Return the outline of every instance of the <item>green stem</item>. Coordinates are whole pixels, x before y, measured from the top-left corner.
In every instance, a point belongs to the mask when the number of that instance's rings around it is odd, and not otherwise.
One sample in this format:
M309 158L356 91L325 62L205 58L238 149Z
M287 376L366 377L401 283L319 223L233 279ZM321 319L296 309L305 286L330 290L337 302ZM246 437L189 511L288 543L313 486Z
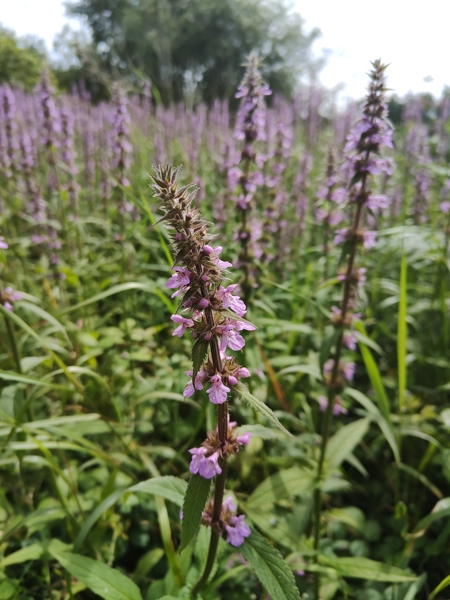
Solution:
M11 343L11 347L18 374L22 374L22 372L20 356L14 330L12 325L9 319L4 317L8 333L9 338Z
M343 345L343 328L339 334L336 341L336 348L333 357L333 366L328 387L328 403L324 418L322 425L322 432L319 458L314 495L314 549L315 551L314 562L318 563L318 552L320 541L320 522L321 504L322 500L321 495L321 489L327 444L331 427L336 386L339 370L339 363L341 356ZM349 308L352 286L352 276L357 247L357 242L355 238L352 244L349 253L341 307L341 315L343 324ZM358 201L353 223L353 230L355 234L358 229L361 218L363 203ZM314 572L314 599L319 600L320 580L320 576L319 572ZM365 176L362 182L361 195L364 198L367 176Z

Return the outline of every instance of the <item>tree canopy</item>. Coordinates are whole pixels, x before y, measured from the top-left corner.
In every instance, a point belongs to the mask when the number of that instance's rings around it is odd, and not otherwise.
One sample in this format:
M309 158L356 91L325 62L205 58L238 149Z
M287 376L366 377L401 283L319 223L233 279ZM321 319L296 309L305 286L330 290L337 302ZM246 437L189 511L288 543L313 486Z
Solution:
M32 89L39 79L46 59L44 46L42 41L31 37L18 38L13 31L2 27L0 23L0 83L7 82L12 85L17 84L21 85L28 90Z
M90 26L94 48L103 65L111 74L139 78L148 77L156 87L166 103L181 99L189 86L197 87L203 99L208 102L217 97L231 97L241 77L244 57L252 51L257 51L264 61L263 73L273 89L286 95L291 94L299 75L316 66L311 53L312 44L319 34L317 29L305 34L303 19L283 0L72 0L67 4L70 15L84 17Z

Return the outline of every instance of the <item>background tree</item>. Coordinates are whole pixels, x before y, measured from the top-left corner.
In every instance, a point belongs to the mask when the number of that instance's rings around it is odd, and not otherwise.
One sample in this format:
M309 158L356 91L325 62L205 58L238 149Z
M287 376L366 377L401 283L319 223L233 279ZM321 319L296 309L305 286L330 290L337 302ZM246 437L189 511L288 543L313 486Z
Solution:
M290 95L299 76L320 63L312 57L311 46L320 33L316 28L306 35L303 20L285 1L263 0L72 0L68 5L69 14L86 18L91 30L94 49L111 76L149 77L166 103L182 98L187 87L196 86L203 99L208 102L217 97L231 97L242 75L242 63L245 56L255 49L264 60L264 76L274 91Z
M39 79L41 72L46 61L46 57L45 46L43 41L33 36L17 37L14 32L8 29L4 28L0 25L0 83L7 82L12 85L17 84L24 86L25 89L29 90L33 88Z

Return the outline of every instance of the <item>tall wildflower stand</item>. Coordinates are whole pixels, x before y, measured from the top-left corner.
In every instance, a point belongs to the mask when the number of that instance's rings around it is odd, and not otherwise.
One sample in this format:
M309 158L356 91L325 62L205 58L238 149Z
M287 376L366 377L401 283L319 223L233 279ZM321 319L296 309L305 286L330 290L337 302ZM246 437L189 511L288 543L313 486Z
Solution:
M359 317L354 311L356 305L358 288L365 280L365 269L357 269L355 264L358 247L362 245L367 249L375 245L375 232L365 230L362 226L364 211L368 209L374 212L387 206L386 196L372 194L369 186L372 177L384 171L390 172L391 166L388 160L380 156L380 150L385 146L392 147L391 136L392 132L386 120L387 105L383 96L386 90L384 74L386 67L378 60L372 63L373 69L370 73L371 80L362 118L354 127L349 135L345 149L346 157L346 164L352 176L349 186L349 202L354 213L351 226L337 231L334 243L343 245L343 252L347 259L346 268L337 276L343 287L341 307L332 307L332 323L336 329L335 345L332 357L324 365L324 382L328 390L327 407L323 418L314 504L315 523L314 528L314 550L318 553L320 538L321 486L323 476L327 443L335 404L340 402L339 392L343 390L346 382L353 378L355 367L354 363L345 362L341 357L345 348L354 348L356 340L351 330L353 322ZM316 571L314 583L314 598L319 599L320 575Z
M212 531L209 551L204 573L194 589L199 590L207 580L213 565L220 536L226 531L231 544L240 546L250 531L243 519L234 515L227 503L225 515L223 511L227 459L238 452L241 445L249 443L250 434L235 436L236 423L230 423L228 412L228 394L241 378L250 376L249 371L236 363L234 358L226 355L227 346L234 350L241 350L245 343L240 330L255 330L254 326L243 319L246 309L242 300L233 294L235 284L223 288L224 270L233 265L219 259L221 247L214 247L209 244L213 237L208 231L208 226L192 203L197 189L192 185L179 188L176 181L179 169L157 167L153 188L164 213L163 220L172 232L172 238L175 254L174 274L168 279L167 288L176 289L172 297L181 296L181 311L187 315L174 314L171 318L178 325L173 334L181 337L188 329L195 341L192 352L193 370L188 372L190 379L184 392L185 398L209 384L207 392L212 403L217 405L217 426L215 431L211 432L201 447L189 450L192 456L190 471L208 480L216 477L213 503L203 516L203 520L211 525Z

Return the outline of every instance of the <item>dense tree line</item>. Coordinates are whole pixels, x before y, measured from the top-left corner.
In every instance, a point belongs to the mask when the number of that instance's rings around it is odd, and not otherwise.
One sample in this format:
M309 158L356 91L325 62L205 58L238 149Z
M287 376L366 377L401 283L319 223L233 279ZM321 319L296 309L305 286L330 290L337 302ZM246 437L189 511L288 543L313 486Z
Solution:
M319 35L317 28L305 34L303 19L284 1L266 0L72 0L68 5L69 14L87 19L92 35L92 46L78 50L85 77L89 85L97 83L99 72L111 79L126 78L133 83L148 78L153 85L154 91L166 103L179 100L190 93L208 102L217 97L230 99L242 75L242 63L250 51L257 51L264 60L264 74L273 90L290 96L299 76L319 66L311 51L313 42Z

